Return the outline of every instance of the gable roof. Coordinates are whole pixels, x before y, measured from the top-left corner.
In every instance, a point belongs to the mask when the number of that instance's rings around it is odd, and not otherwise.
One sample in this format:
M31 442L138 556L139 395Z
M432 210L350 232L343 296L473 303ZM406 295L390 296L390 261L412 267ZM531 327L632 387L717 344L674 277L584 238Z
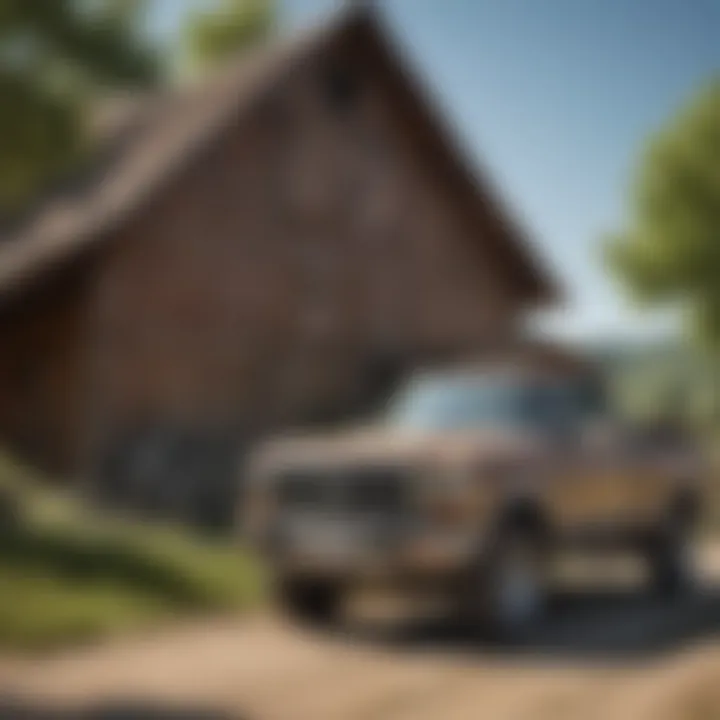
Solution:
M0 229L0 302L12 297L53 269L102 244L110 232L130 217L169 179L194 157L195 152L217 137L224 127L299 61L329 43L342 41L347 33L359 33L395 77L398 91L417 115L428 147L447 171L447 176L486 228L489 215L498 231L486 238L513 276L529 302L546 302L557 297L557 289L486 179L472 172L419 87L407 71L372 9L363 6L342 12L326 24L247 53L213 77L193 87L167 92L118 109L100 129L104 136L92 167L43 198L13 228Z

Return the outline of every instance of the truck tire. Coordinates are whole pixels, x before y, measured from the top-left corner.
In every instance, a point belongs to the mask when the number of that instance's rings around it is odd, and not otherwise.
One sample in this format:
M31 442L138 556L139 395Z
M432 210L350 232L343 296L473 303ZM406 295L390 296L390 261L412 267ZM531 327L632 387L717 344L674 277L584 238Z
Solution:
M652 535L647 553L651 585L654 593L662 597L676 597L690 592L695 584L695 572L692 548L693 522L680 514L671 518Z
M544 540L534 528L511 524L501 531L489 551L479 558L469 574L462 601L464 609L463 619L473 633L485 637L506 641L523 640L532 629L538 625L545 613L547 601L547 549Z
M331 581L311 579L283 578L278 583L276 594L277 601L281 609L286 615L299 622L315 626L329 625L336 618L342 599L342 592L339 584Z

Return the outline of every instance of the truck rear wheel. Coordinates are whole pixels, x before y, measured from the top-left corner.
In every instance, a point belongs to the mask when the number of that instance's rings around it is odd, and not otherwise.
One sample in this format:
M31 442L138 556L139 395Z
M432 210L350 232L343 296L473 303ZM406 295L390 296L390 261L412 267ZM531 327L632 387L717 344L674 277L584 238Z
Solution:
M647 555L650 573L650 580L655 593L664 597L671 597L680 595L690 591L695 583L695 571L692 547L692 523L681 516L671 519L653 535L650 541Z
M301 622L314 625L328 625L336 618L342 599L342 590L338 583L330 581L313 579L284 578L279 581L276 593L276 599L283 612L292 618Z

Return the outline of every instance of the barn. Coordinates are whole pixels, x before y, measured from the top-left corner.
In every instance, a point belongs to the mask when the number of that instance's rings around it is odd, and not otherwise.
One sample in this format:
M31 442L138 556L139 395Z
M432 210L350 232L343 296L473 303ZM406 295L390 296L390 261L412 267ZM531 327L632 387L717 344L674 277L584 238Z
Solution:
M250 52L198 84L116 104L98 123L98 151L90 165L42 199L22 218L0 230L0 438L15 451L59 477L87 478L117 503L132 498L179 515L222 518L235 484L237 459L256 437L293 425L338 420L372 404L403 371L429 358L457 357L516 342L528 312L556 298L554 284L484 172L468 163L378 11L361 4L344 10L321 26Z

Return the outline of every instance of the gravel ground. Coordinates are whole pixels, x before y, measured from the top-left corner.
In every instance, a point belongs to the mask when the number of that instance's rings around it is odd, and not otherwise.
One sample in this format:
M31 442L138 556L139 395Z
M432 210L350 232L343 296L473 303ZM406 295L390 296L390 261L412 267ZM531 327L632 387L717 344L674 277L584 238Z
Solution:
M57 718L199 720L325 720L521 719L720 720L720 544L706 552L704 582L695 594L675 603L653 599L640 588L569 591L555 598L551 617L520 647L472 644L440 619L414 617L393 623L354 618L333 633L309 633L268 615L202 624L43 658L6 658L0 661L0 719L53 720Z

